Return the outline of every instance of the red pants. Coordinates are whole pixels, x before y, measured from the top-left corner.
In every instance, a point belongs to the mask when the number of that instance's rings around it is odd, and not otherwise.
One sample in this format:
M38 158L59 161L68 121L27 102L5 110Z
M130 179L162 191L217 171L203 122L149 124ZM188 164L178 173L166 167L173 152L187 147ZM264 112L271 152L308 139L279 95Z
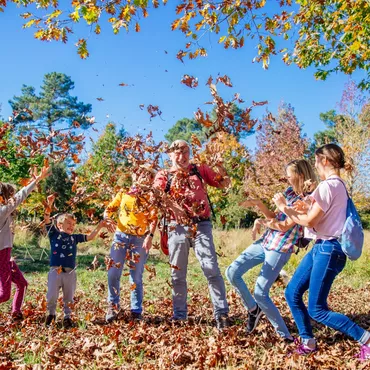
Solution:
M22 273L15 262L11 260L11 248L7 248L0 251L0 303L8 301L10 299L11 291L11 283L13 282L16 286L16 290L12 306L12 312L20 312L23 301L28 284Z

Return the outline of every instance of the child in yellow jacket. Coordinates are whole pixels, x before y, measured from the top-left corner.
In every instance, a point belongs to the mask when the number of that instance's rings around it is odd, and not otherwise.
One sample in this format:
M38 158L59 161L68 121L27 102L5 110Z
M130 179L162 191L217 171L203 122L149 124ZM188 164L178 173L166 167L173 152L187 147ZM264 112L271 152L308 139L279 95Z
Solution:
M118 218L117 227L111 249L110 254L113 266L108 271L108 302L109 306L106 316L106 321L111 322L116 319L120 301L120 280L122 273L124 262L130 267L131 299L131 315L134 320L142 320L142 314L143 288L142 278L145 264L147 259L148 253L152 245L152 239L157 223L157 215L155 207L150 204L150 197L144 189L150 187L154 178L154 172L146 167L141 167L137 173L133 174L133 185L128 192L119 192L108 206L104 214L107 219L118 213Z

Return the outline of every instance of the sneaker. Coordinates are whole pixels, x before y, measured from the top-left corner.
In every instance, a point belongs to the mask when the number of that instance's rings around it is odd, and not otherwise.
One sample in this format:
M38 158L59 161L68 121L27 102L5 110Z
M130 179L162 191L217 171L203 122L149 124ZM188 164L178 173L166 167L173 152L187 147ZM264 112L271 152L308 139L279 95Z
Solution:
M45 326L48 326L46 327L50 326L53 321L55 322L56 318L56 315L53 315L49 314L46 318L45 322Z
M370 360L370 346L368 345L362 345L361 348L359 356L360 361L363 361Z
M304 356L309 355L317 351L317 347L315 345L315 348L309 347L309 346L305 344L300 342L300 340L296 338L294 341L294 342L297 346L293 353L295 353L299 355L303 355Z
M105 319L107 323L110 323L117 319L117 313L115 309L115 305L111 304L110 304L107 311Z
M23 316L21 312L19 311L17 312L12 312L11 317L12 317L12 321L14 322L18 322L23 320Z
M66 329L72 328L73 326L73 322L70 317L65 317L63 321L63 327Z
M295 343L295 338L293 337L284 337L283 340L283 342L287 344L291 344Z
M141 313L131 312L131 320L134 321L142 321L143 319L143 317Z
M217 316L216 317L216 326L219 331L221 331L226 328L231 326L229 318L227 314L222 314Z
M254 331L258 324L260 318L263 313L263 312L259 306L257 305L256 309L253 310L248 312L248 318L246 330L248 334L252 333Z

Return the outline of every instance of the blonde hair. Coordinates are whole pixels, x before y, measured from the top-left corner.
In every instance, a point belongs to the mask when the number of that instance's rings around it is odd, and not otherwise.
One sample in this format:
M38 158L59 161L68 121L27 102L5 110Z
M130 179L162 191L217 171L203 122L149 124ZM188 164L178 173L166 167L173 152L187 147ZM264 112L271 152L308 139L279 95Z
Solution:
M312 167L308 161L303 159L295 160L290 162L286 165L285 170L289 168L293 171L296 176L292 180L292 185L293 189L296 194L300 194L309 193L313 191L317 185L317 178L314 171Z
M59 215L58 215L56 219L57 224L61 224L64 223L65 220L69 218L75 221L76 221L76 217L72 214L68 213L63 213Z

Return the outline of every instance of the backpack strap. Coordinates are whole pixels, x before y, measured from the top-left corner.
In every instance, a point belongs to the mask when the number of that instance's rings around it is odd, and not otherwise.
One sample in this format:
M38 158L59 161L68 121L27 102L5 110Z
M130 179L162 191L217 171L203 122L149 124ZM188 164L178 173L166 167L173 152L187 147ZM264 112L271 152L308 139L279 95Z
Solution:
M339 180L343 185L347 194L348 198L350 198L345 182L339 177L334 177L336 178L329 178L324 181L333 180Z

